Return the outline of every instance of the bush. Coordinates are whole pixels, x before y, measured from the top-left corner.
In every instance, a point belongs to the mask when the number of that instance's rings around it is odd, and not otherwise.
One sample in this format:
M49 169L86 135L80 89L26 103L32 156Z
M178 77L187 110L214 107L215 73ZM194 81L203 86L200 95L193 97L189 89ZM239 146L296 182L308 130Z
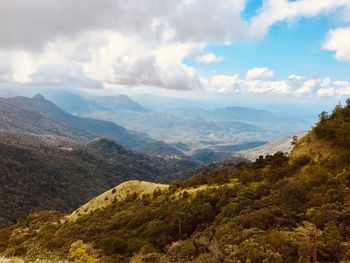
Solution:
M127 252L128 248L128 244L125 240L118 237L112 236L108 237L106 237L102 239L97 242L97 247L103 250L106 255L109 256L115 254L123 254Z
M80 240L78 240L71 245L69 252L69 258L73 260L74 260L75 263L94 263L98 262L96 258L93 255L93 250L91 246L92 245L86 244Z

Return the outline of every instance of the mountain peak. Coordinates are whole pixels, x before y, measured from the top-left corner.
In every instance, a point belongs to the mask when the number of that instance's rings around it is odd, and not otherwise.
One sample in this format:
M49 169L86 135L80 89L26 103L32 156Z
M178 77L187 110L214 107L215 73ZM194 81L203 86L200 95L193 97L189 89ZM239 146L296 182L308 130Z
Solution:
M107 138L100 137L87 144L88 147L93 150L101 153L102 154L107 156L122 155L130 154L130 152L114 140Z
M45 97L44 96L40 94L36 94L36 95L32 97L32 100L41 101L46 101Z

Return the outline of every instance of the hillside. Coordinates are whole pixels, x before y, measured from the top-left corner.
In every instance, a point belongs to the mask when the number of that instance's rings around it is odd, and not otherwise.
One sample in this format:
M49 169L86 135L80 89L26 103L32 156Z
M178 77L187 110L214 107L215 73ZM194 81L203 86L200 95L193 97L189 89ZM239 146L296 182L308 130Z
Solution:
M81 216L74 222L65 219L66 215L51 211L34 214L11 227L0 231L0 254L10 256L30 255L30 246L40 245L43 251L50 251L62 259L75 259L88 258L93 262L100 260L104 262L200 262L311 262L313 253L317 255L318 262L348 262L350 258L350 171L350 100L345 107L337 107L331 115L322 112L319 122L314 129L297 142L292 152L288 157L281 153L259 158L254 163L224 164L214 172L200 173L183 181L176 181L166 190L143 195L132 192L132 186L128 197L114 200L91 212ZM78 246L82 254L74 253ZM199 190L192 194L194 188Z
M53 209L66 212L77 207L119 183L133 179L139 179L151 181L168 182L180 172L197 167L195 162L183 160L165 160L161 158L150 157L146 155L133 153L110 139L100 138L85 145L74 145L70 147L56 147L27 145L19 144L12 136L11 143L0 142L0 225L3 226L14 222L18 218L24 217L29 213L42 210Z
M249 160L253 161L259 157L260 156L271 155L278 151L288 154L290 153L293 148L292 142L294 136L288 136L288 137L280 139L275 140L257 147L251 149L238 151L239 152L234 153L234 156L239 156ZM304 132L303 132L296 135L298 139L303 138L306 133Z
M139 196L147 195L152 194L156 191L164 191L168 189L169 185L153 183L142 181L133 180L125 182L105 192L99 196L93 199L79 208L65 218L69 221L75 222L79 217L90 214L98 209L102 209L109 206L116 200L122 201L128 198L128 196L135 194Z
M131 147L153 141L145 135L136 133L128 130L110 121L103 121L95 119L78 117L64 111L51 102L47 100L41 95L37 95L32 98L23 97L1 98L0 102L1 122L1 129L5 131L20 133L39 134L41 135L48 134L64 137L78 141L83 141L95 138L99 136L108 137L118 141L123 144Z

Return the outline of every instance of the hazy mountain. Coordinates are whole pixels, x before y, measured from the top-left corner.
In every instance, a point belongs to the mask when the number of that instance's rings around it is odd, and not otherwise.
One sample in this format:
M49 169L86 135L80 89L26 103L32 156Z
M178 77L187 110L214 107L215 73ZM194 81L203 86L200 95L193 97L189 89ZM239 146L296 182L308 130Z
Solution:
M184 108L174 109L170 112L175 116L186 118L200 117L210 121L221 122L238 122L253 125L265 131L269 139L273 138L273 134L275 134L275 139L289 133L298 132L306 129L311 126L313 122L308 121L301 118L293 118L285 116L278 116L269 111L243 107L228 107L224 108L211 109L189 108Z
M229 144L220 145L213 147L218 151L236 152L250 149L254 149L263 145L267 144L267 142L261 141L248 141L250 142L245 142L241 144L233 144L231 145Z
M125 95L120 95L116 96L96 96L92 98L101 105L105 105L109 108L115 111L123 110L127 110L137 112L148 112L149 110L143 107L129 97Z
M232 153L228 152L221 151L217 151L210 149L200 149L191 154L191 159L203 163L208 163L220 161L229 159L234 157L233 156Z
M293 139L293 136L288 136L288 137L271 141L271 142L264 144L255 148L237 151L234 155L235 156L239 156L252 161L258 158L261 156L271 155L278 151L288 154L292 149L293 147L292 143ZM307 133L303 132L305 133L300 133L296 134L297 138L301 138Z
M1 124L7 127L6 129L10 131L32 133L47 134L47 133L70 138L77 140L82 140L91 139L98 136L110 137L130 147L153 141L145 135L130 131L110 121L103 121L95 119L78 117L66 112L59 108L53 103L47 100L42 95L37 95L32 98L21 97L5 98L1 99L0 104L0 109L3 113L0 117L5 120Z
M187 99L181 98L176 98L170 97L160 96L153 94L135 94L130 96L132 99L138 102L145 107L157 111L162 112L166 112L172 109L183 108L199 108L204 107L202 106L206 104L202 101L195 101Z
M59 107L64 110L72 114L76 115L80 115L82 116L88 113L99 111L111 111L108 107L91 99L89 99L75 93L64 90L50 89L40 91L41 95L42 94L49 100L55 103Z
M118 112L96 112L90 115L92 117L107 120L112 120L132 130L144 131L152 137L170 144L184 143L189 146L190 151L195 149L211 147L215 145L223 144L227 143L232 144L241 144L242 142L265 140L271 137L270 133L266 139L266 131L255 125L236 121L221 121L207 120L201 117L193 117L187 118L177 117L167 113L151 112L132 112L120 111Z
M270 120L274 120L278 118L270 112L266 110L261 110L243 107L227 107L225 108L220 108L211 110L198 108L182 108L174 109L171 111L175 116L186 117L186 118L191 117L199 117L204 118L209 120L224 121L233 121L231 120L240 121L253 121L259 119L263 121Z
M235 151L240 150L238 146L244 144L253 146L254 142L262 143L285 137L310 127L311 122L300 118L277 116L270 111L244 107L232 107L205 109L200 107L205 105L198 102L191 104L188 100L170 98L164 101L160 102L161 97L148 95L142 100L142 96L132 97L143 102L150 101L169 104L166 110L159 108L154 104L154 108L147 109L126 95L106 96L77 95L69 91L52 89L44 91L46 96L60 107L74 115L114 122L130 130L148 134L156 140L175 145L181 143L186 144L185 149L178 149L190 154L194 151L207 148L217 151ZM107 136L112 135L96 131L89 127L78 125L82 129ZM155 143L152 150L148 147L150 153L154 152L155 146L160 144ZM134 142L127 145L136 146ZM121 139L116 136L111 136L115 139ZM136 144L142 146L143 141ZM170 155L172 150L168 145ZM159 152L165 151L163 147ZM134 139L126 139L131 142ZM152 106L152 102L147 105Z
M36 88L29 88L25 90L9 89L0 89L0 97L11 97L18 96L31 97L37 94L41 94L47 99L55 103L59 107L64 110L72 114L82 116L92 112L99 111L104 111L127 110L140 112L144 112L149 111L126 95L108 96L95 96L83 93L77 93L64 89L60 89L52 88L48 89Z
M173 108L166 112L160 112L148 110L135 101L124 95L114 96L81 96L68 91L48 90L47 95L56 103L71 113L80 117L99 119L115 123L138 133L120 130L115 134L110 134L111 126L96 130L96 124L88 123L85 118L85 123L76 120L72 121L61 118L57 121L63 121L76 128L82 129L95 134L114 138L129 146L136 147L149 144L142 149L150 153L157 153L156 146L159 146L158 152L169 156L174 150L170 145L182 144L187 147L176 149L191 155L197 150L210 149L216 151L231 152L242 150L239 146L244 145L250 148L263 143L287 136L306 129L310 126L309 122L288 118L281 118L268 111L243 107L230 107L213 109L193 108ZM167 147L162 147L156 140L169 144ZM150 135L154 140L150 140L144 133ZM168 153L163 152L168 147Z
M95 96L86 94L80 95L66 90L50 89L46 89L44 90L40 90L40 93L44 95L48 99L64 110L77 115L85 115L97 111L105 111L110 112L124 110L139 112L145 112L149 111L133 100L129 97L125 95L109 96Z

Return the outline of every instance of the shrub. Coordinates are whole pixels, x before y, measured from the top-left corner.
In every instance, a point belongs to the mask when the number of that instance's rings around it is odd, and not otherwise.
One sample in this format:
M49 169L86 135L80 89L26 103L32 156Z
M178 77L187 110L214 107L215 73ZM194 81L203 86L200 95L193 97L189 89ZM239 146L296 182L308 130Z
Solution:
M128 248L128 244L125 240L115 236L109 236L111 237L106 237L102 239L97 242L97 247L103 250L106 255L109 256L115 254L123 254L127 252Z

